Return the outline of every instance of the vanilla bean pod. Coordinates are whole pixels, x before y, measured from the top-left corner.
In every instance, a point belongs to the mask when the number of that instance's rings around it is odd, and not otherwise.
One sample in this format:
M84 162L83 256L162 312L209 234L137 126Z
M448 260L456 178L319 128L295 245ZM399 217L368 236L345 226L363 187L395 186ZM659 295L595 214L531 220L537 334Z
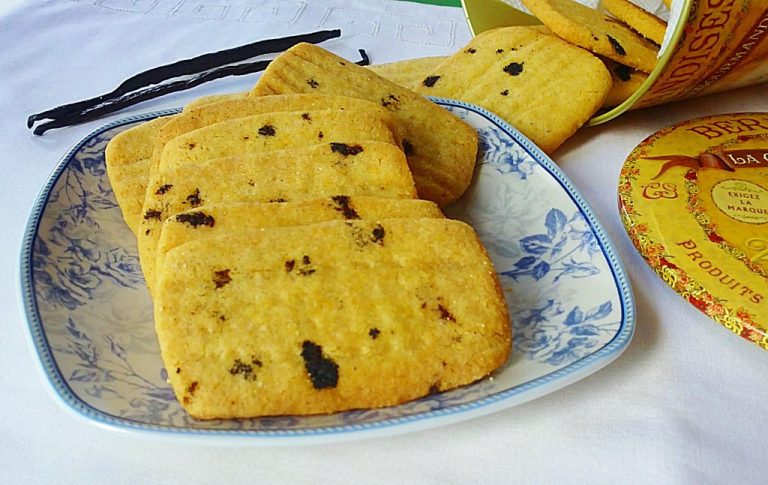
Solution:
M44 119L54 119L83 111L136 90L177 77L194 74L248 59L260 55L283 51L300 42L318 43L341 36L340 29L320 31L281 38L263 40L234 48L206 54L192 58L153 68L133 76L122 83L111 92L92 98L64 105L31 115L27 121L27 125L30 129L35 122Z
M251 63L240 64L216 69L200 74L187 80L171 82L146 88L126 94L120 97L109 100L96 106L92 106L82 111L71 113L39 125L34 130L34 135L41 135L50 130L94 120L142 102L175 92L183 91L218 78L242 75L262 71L269 65L270 61L259 61Z
M187 80L175 81L146 88L123 95L77 112L72 112L53 120L38 125L34 130L34 135L41 135L50 130L94 120L142 102L175 92L186 90L196 86L222 77L243 75L264 70L271 61L256 61L256 62L233 65L211 70L200 74ZM370 60L365 50L358 49L361 59L355 63L362 66L370 65Z

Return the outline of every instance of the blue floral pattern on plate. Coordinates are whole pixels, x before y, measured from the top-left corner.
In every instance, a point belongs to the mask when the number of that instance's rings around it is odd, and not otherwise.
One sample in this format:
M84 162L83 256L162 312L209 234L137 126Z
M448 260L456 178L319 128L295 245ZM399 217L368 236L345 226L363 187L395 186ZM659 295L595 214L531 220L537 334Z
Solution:
M509 305L513 329L514 350L510 361L490 378L462 388L385 409L352 411L321 416L202 421L189 418L177 403L166 379L153 329L151 301L143 283L134 238L123 221L105 172L104 151L107 142L121 131L144 120L171 112L149 114L114 122L88 136L64 158L44 188L30 218L23 246L21 284L32 343L56 396L79 416L124 430L140 430L201 439L226 440L241 439L254 444L282 442L330 441L403 432L462 420L507 408L564 387L610 363L624 350L634 331L634 309L630 287L613 249L588 206L559 169L529 141L497 117L477 107L453 100L434 100L476 128L481 142L473 184L461 200L446 209L446 215L467 221L475 227L496 266Z

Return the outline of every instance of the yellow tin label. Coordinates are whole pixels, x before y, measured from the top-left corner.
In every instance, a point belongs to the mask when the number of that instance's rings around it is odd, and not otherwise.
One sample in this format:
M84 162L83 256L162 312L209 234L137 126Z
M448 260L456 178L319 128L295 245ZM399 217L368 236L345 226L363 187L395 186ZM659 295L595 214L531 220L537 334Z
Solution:
M768 220L768 190L761 186L748 180L734 179L729 179L717 182L711 189L711 193L714 204L726 215L736 221L755 224L765 224Z
M768 113L739 113L692 120L663 129L645 140L629 155L622 169L619 184L619 197L622 220L633 243L653 269L676 291L696 307L730 330L768 350L768 191Z
M647 79L636 92L620 105L591 119L589 125L604 123L631 109L636 109L768 82L768 0L681 0L682 13L670 25L667 33L670 41L663 46L659 54L657 64Z
M643 107L727 90L768 81L768 9L768 0L691 0L681 39L673 46L674 51L652 86L635 107Z

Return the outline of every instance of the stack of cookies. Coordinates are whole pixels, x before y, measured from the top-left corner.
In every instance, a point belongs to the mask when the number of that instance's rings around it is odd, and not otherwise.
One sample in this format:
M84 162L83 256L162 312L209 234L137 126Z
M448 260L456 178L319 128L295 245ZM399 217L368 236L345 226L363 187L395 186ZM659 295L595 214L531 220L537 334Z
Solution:
M150 121L119 134L107 147L107 171L128 227L136 234L142 268L154 302L156 331L170 382L180 403L194 417L207 419L322 413L393 405L474 382L501 366L508 357L511 339L507 308L492 264L473 230L464 223L446 219L438 206L459 198L471 181L478 139L473 128L420 96L358 66L336 62L342 70L333 74L345 84L363 86L359 92L216 97L198 100L177 115ZM282 79L306 83L307 74L299 69L282 71ZM310 79L319 86L333 79L313 72ZM357 79L360 73L380 79L379 84Z
M553 152L601 107L622 102L652 70L665 25L625 0L604 0L613 18L569 0L524 0L527 7L547 26L499 28L479 35L455 55L362 68L312 44L298 44L274 59L251 92L202 98L189 104L180 114L150 121L115 136L106 149L108 174L126 222L137 238L142 269L154 301L156 330L171 385L180 403L195 418L228 418L321 413L392 405L473 382L490 374L507 360L511 340L508 313L492 263L471 227L445 218L439 207L457 200L471 183L478 143L476 130L423 96L444 96L478 104L506 119L547 152Z

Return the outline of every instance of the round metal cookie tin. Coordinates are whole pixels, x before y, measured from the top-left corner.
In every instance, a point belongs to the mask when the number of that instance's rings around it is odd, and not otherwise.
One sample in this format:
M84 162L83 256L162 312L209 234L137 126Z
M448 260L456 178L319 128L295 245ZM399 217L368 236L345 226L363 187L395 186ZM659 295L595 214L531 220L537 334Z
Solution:
M736 113L689 120L663 129L644 140L629 155L621 170L618 190L621 218L630 239L647 262L664 281L691 304L734 333L768 350L768 113Z

